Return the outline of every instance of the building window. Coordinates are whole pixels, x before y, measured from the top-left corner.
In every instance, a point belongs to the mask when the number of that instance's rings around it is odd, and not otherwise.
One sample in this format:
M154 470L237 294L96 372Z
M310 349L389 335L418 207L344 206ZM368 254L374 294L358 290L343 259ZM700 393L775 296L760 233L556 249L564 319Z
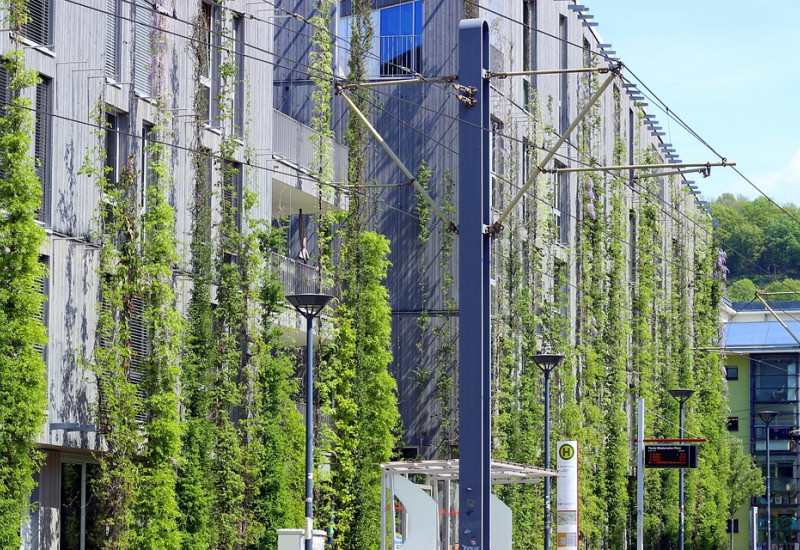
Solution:
M49 279L46 274L49 272L49 257L45 256L40 256L40 261L43 265L45 270L45 274L36 280L37 288L38 292L42 295L43 299L41 308L37 315L37 319L42 323L46 330L48 329L49 295ZM46 360L46 344L40 345L37 344L35 347Z
M559 101L560 105L559 112L559 133L563 135L570 123L569 118L569 82L567 73L560 74L560 88ZM559 16L559 35L560 39L559 46L559 51L560 69L568 69L568 29L567 18L564 16Z
M235 134L240 137L244 135L244 122L245 100L244 84L245 72L244 62L245 32L244 18L238 14L233 17L233 27L234 49L236 72L236 80L234 85L233 110L233 130Z
M100 547L102 540L101 532L99 502L96 496L95 481L99 475L99 465L75 462L63 462L61 466L60 509L60 550L86 550Z
M137 196L138 198L138 205L140 213L145 213L147 210L147 198L148 188L154 183L157 176L155 172L152 168L153 163L156 161L152 146L152 141L155 137L152 123L144 123L142 129L142 136L141 147L142 153L141 178Z
M728 431L739 431L739 418L737 417L728 417L726 422Z
M621 95L620 88L615 84L613 87L613 100L614 104L613 119L614 150L614 161L617 165L622 163L622 153L621 116Z
M106 117L105 140L105 174L107 181L113 184L118 183L120 174L122 154L121 153L121 142L120 135L123 130L121 125L124 115L112 112L107 112Z
M738 367L734 366L726 366L725 368L726 380L739 380L739 372Z
M203 111L199 113L203 120L207 121L210 126L219 127L219 107L217 99L220 92L220 81L219 66L221 62L221 26L220 7L214 3L203 2L202 7L203 12L204 36L205 42L204 55L201 60L200 81L201 92L204 99Z
M592 63L592 53L591 46L587 38L584 37L583 42L583 66L586 68L590 67Z
M25 5L27 13L27 20L22 26L22 36L34 43L41 46L52 47L52 0L26 0Z
M421 72L422 20L422 0L417 0L410 2L400 3L372 11L372 20L375 36L367 62L367 74L368 78L408 76ZM340 71L346 74L349 57L350 39L352 35L351 28L352 10L350 2L342 2L342 16L339 20L339 33L338 64Z
M134 13L134 92L141 97L149 97L151 92L150 87L150 67L152 46L151 42L152 14L152 4L147 0L135 0Z
M569 237L569 212L570 208L569 199L569 174L566 172L557 172L553 189L553 208L555 235L558 243L567 244ZM557 170L567 167L563 164L556 161L555 166Z
M105 47L105 76L113 80L119 80L120 49L121 23L121 0L106 0L106 24Z
M629 165L634 165L635 159L635 118L633 109L631 107L628 114L628 124L629 128L628 141L628 161ZM633 187L634 183L634 169L629 169L628 177L629 179L629 186Z
M752 378L751 389L753 393L752 401L756 403L780 403L797 401L797 385L798 381L797 354L751 354L750 359L750 370Z
M553 300L553 304L557 307L563 320L562 328L563 328L562 336L567 338L569 329L570 298L569 287L569 270L566 262L556 260L554 263Z
M222 205L223 224L231 231L241 232L242 226L242 200L243 172L241 164L231 162L226 164L223 176ZM237 240L228 234L223 234L223 263L234 264L239 262L239 246Z
M536 57L537 43L537 21L536 4L535 0L523 0L523 71L535 71L537 67ZM532 91L536 89L536 75L523 76L523 107L527 110L531 110Z
M726 521L727 525L726 528L726 533L738 533L739 531L739 520L734 518L735 519L727 519Z
M52 79L42 76L40 83L36 85L35 114L34 156L36 173L40 182L42 194L42 201L37 213L37 219L44 224L50 224L50 196L51 192L49 163L50 157L51 127L51 111L52 105L51 90Z
M636 246L637 231L636 222L636 215L634 211L630 209L629 214L629 224L628 247L628 280L631 285L634 284L636 273L636 265L637 261Z
M226 165L225 170L223 186L223 216L232 222L236 229L240 231L242 226L242 183L243 179L242 164L231 162Z

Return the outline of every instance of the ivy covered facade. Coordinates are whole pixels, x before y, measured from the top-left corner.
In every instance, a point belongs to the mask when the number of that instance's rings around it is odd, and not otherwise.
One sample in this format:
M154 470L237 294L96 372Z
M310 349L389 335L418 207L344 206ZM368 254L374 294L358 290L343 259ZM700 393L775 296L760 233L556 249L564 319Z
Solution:
M461 19L480 15L490 21L493 72L605 66L596 34L570 2L518 0L480 11L473 2L325 0L277 3L269 8L243 1L170 0L97 3L9 0L5 11L20 14L16 34L0 36L7 72L21 62L30 77L4 84L29 100L27 110L5 109L0 156L25 183L25 267L8 288L41 288L41 298L8 302L24 310L25 381L10 385L18 400L1 403L3 438L14 418L15 456L1 459L20 483L0 498L2 549L276 548L277 529L302 527L303 517L302 319L284 305L284 293L324 291L336 297L317 325L323 336L317 349L315 528L326 530L335 549L380 548L380 464L392 459L458 458L458 238L444 226L339 97L332 75L345 84L424 76L454 77L458 59L457 28ZM529 358L542 349L567 356L552 380L552 439L578 439L581 450L581 541L585 547L622 549L635 543L634 404L646 400L646 438L677 437L678 406L665 390L683 386L698 390L686 409L687 433L706 439L699 470L687 472L687 542L698 549L722 547L731 489L724 388L716 346L719 290L710 224L682 176L634 178L631 172L542 173L513 212L492 247L492 454L496 459L543 466L542 377ZM604 74L574 73L492 81L492 195L495 212L502 211L601 82ZM449 82L426 82L346 91L447 217L458 222L457 94ZM669 148L651 127L646 107L630 98L625 80L617 79L545 169L666 162ZM677 537L677 474L655 470L646 474L645 547L666 549ZM542 547L542 487L527 485L500 488L497 495L513 509L515 548ZM24 232L4 225L1 234L16 238ZM23 163L17 149L30 150L34 163Z

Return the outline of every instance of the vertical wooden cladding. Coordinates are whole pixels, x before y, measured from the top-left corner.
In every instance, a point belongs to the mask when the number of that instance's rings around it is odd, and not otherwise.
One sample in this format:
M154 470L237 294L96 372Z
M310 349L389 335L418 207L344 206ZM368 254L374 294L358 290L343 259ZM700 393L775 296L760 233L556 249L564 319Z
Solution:
M92 423L90 409L95 402L94 375L81 365L91 356L95 344L94 337L97 315L97 301L99 249L73 240L52 236L49 252L50 282L47 302L49 322L47 328L48 337L47 352L48 406L48 423L67 422ZM83 439L79 432L45 431L43 443L53 445L66 445L84 448L91 443Z

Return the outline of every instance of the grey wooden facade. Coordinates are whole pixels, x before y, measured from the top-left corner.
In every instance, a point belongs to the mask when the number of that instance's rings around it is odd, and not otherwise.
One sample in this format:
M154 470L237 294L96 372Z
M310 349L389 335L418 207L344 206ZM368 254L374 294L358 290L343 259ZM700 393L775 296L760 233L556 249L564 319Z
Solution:
M458 309L446 307L441 262L442 223L434 216L429 244L423 247L418 242L420 229L414 213L417 195L410 186L400 186L404 176L378 146L369 149L371 183L388 186L376 193L376 210L369 223L390 239L392 268L387 282L393 314L393 371L397 378L404 433L405 456L435 458L451 456L456 421L457 358L443 364L435 351L433 327L445 325L452 344L457 341ZM575 2L551 0L488 2L479 15L490 23L492 72L608 66L608 61L596 55L602 42L590 20L579 17ZM529 76L492 80L492 116L497 125L498 137L493 159L498 213L523 183L523 142L528 138L537 149L533 156L543 158L545 145L574 119L588 97L582 74ZM430 192L436 201L445 201L444 178L448 172L455 183L452 201L458 205L458 100L455 92L447 83L427 83L373 87L369 117L383 138L413 173L423 160L433 173ZM598 146L591 153L601 165L638 161L643 151L651 151L653 161L664 162L662 138L642 123L647 110L628 95L624 82L618 79L597 104L600 123ZM422 0L421 60L415 70L428 78L456 76L458 63L458 25L472 1ZM300 22L291 20L276 30L275 54L284 59L275 69L275 108L297 119L308 121L312 107L306 61L311 47ZM574 342L577 323L576 277L580 267L575 245L583 212L577 174L562 175L567 183L561 206L565 241L548 246L544 253L565 264L568 276L570 335ZM706 217L681 177L661 181L663 206L675 214L661 219L664 250L677 238L691 248L695 238L706 239L708 234L697 228L692 216ZM339 36L337 55L347 48L340 19L349 16L351 5L345 0L336 3L332 26ZM344 102L335 96L332 100L334 130L341 140L348 113ZM575 136L559 150L556 158L563 167L575 167ZM278 2L279 8L308 17L313 13L313 1ZM641 192L632 184L625 197L632 229ZM614 149L617 139L639 154L615 160ZM443 368L453 385L447 397L435 383ZM455 277L451 292L457 297L457 244L447 270ZM392 0L372 3L375 10L407 2ZM523 19L536 29L527 40L523 36ZM348 70L338 57L336 74L344 78ZM526 108L526 99L537 97L539 106ZM545 274L542 286L553 287L553 277ZM542 176L545 186L552 185L555 175ZM448 427L443 427L443 415L449 416ZM390 78L372 74L371 80ZM631 263L635 251L627 247ZM431 321L419 322L423 313ZM665 198L678 196L677 204ZM555 132L543 131L548 124ZM530 59L523 50L530 47Z
M37 114L49 120L44 224L49 234L42 253L49 266L47 313L48 343L45 351L49 392L48 418L39 442L48 453L39 478L39 506L26 531L26 549L58 549L61 474L65 464L90 464L101 443L92 427L91 407L96 397L91 373L83 366L95 343L99 250L93 236L100 195L90 178L78 173L88 151L95 143L92 113L98 100L120 117L121 152L141 160L141 130L154 119L153 107L143 90L141 49L137 58L137 28L151 19L154 3L117 0L50 0L49 43L27 43L27 62L50 82L48 110ZM286 12L308 18L314 13L312 0L277 1L275 6L232 0L224 6L244 24L244 76L246 96L242 116L246 126L238 159L246 166L244 184L260 197L253 219L288 216L286 257L278 258L286 284L301 291L310 276L306 265L296 262L298 213L313 214L318 203L307 165L312 86L308 77L309 27ZM457 339L458 307L449 308L442 283L441 222L433 221L429 245L420 247L415 193L385 154L376 146L368 151L374 183L391 186L375 192L378 202L369 224L391 240L393 266L387 283L391 298L394 363L408 454L432 457L451 453L441 442L454 442L457 357L442 367L429 352L431 326L445 326L453 342ZM446 200L445 173L454 181L452 203L458 204L458 98L449 84L430 83L377 88L372 95L370 117L385 140L413 172L424 161L433 173L430 192L437 203ZM188 0L157 1L168 15L167 80L172 137L172 174L175 183L170 199L176 213L175 226L181 258L174 275L179 307L184 311L191 288L189 253L193 175L189 154L198 147L218 150L221 131L208 125L198 143L193 136L195 81L191 39L194 19L201 14L202 3ZM430 77L454 76L458 65L458 26L470 1L422 0L421 56L417 72ZM520 78L495 81L493 113L506 139L503 176L519 187L523 169L519 143L534 132L524 105L527 85ZM488 3L505 18L483 10L491 25L493 70L521 70L524 64L522 26L513 22L523 20L523 0ZM602 148L595 153L601 163L611 164L617 133L613 121L616 110L622 112L619 131L622 140L659 152L659 138L637 123L638 109L621 88L619 108L609 92L601 99ZM596 49L600 39L569 7L573 2L541 0L534 2L536 28L558 37L563 16L569 41ZM331 98L336 139L335 181L345 183L347 149L341 144L348 114L341 97ZM547 98L561 98L560 76L526 78L539 98L546 121L558 129L559 108L548 113ZM560 41L537 34L533 68L558 68L562 62ZM565 215L569 240L576 237L579 212L578 178L570 174ZM694 229L678 215L664 230L665 243L678 236L691 243ZM579 111L579 75L568 76L566 113L569 119ZM546 251L573 267L578 263L569 241ZM453 376L448 396L434 383L438 368ZM567 67L583 67L582 50L567 47ZM697 212L696 200L687 193L677 211ZM452 425L444 435L441 419L449 406ZM8 31L0 33L0 51L11 47ZM432 317L427 330L421 329L419 319L423 310ZM333 198L331 208L347 208L345 195ZM569 316L575 320L577 302L572 291ZM337 3L333 27L347 11ZM450 263L454 277L459 254L456 245ZM302 327L295 315L285 316L288 326ZM634 209L638 195L632 190L625 200ZM498 191L498 197L508 196L509 187ZM420 379L423 370L433 373L431 378ZM214 176L215 189L220 192L219 175ZM664 186L682 187L680 179ZM457 296L457 276L450 291ZM574 283L577 269L567 270ZM423 302L421 281L427 296Z
M164 77L172 186L169 200L175 211L175 230L180 256L173 275L178 309L185 314L191 290L190 251L194 181L191 154L199 149L217 152L224 133L235 130L219 127L207 113L197 113L194 98L199 86L207 86L213 99L215 76L195 78L196 26L210 4L191 0L161 0L154 2L118 0L49 0L31 3L40 19L31 22L39 33L25 32L24 43L27 65L43 77L46 102L35 103L47 156L36 153L45 192L44 209L40 216L48 236L40 254L50 269L45 286L48 342L44 352L47 367L48 399L47 420L38 442L46 453L32 500L39 503L23 531L24 549L60 549L63 484L62 474L78 472L78 483L86 484L87 468L96 462L93 453L102 450L102 442L93 424L92 408L97 398L93 375L86 365L94 350L99 292L99 249L96 234L101 195L94 181L80 170L98 143L97 105L102 104L115 122L115 154L122 164L129 158L137 169L143 166L143 129L156 121L156 107L148 95L156 70L148 41L157 13L162 14ZM250 218L264 221L281 214L284 204L318 203L315 188L307 183L307 132L298 121L277 120L273 107L273 18L260 4L232 0L215 13L233 39L231 49L222 48L215 60L237 52L241 85L233 106L234 118L242 127L235 159L243 165L243 185L259 197ZM277 257L287 289L304 288L309 270L291 258ZM220 222L221 173L212 168L213 222ZM346 171L347 149L339 146L336 152L337 173ZM14 47L7 29L0 33L0 52ZM295 315L286 315L284 321L289 327L301 326ZM197 137L194 124L198 118L209 121Z

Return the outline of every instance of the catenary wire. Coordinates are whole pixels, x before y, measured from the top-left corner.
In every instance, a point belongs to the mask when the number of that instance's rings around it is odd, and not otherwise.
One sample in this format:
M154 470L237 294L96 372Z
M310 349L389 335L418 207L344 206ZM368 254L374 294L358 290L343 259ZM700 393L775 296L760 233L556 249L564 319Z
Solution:
M425 135L422 131L418 130L418 129L408 125L403 121L402 121L406 126L421 134L427 138L433 141L439 145L444 147L448 149L449 151L454 152L453 150L443 144L439 141L434 139L429 136ZM197 41L194 37L185 36L178 33L177 32L164 29L159 29L160 31L178 36L191 41ZM282 56L277 56L272 52L267 51L269 50L262 50L263 52L276 57L280 59L283 59L291 61L297 65L304 65L298 61L294 61ZM69 2L76 3L81 6L99 11L108 15L107 11L96 8L75 2L75 0L68 0ZM263 22L268 24L277 25L273 22L272 22L258 18L258 17L248 14L248 18ZM176 17L167 17L170 19L175 19L187 25L198 27L193 23L177 19ZM395 210L403 212L407 214L407 212L386 203L386 206ZM121 14L114 14L119 17L127 20L136 22L138 24L142 24L141 22L137 22L132 19L123 17ZM382 111L399 120L397 116L390 113L383 108ZM250 56L246 56L256 60L264 62L269 63L268 61ZM339 186L338 188L346 192L348 190L345 188L350 186ZM444 114L440 111L432 111L441 116L449 116ZM581 48L582 50L586 50L583 46L577 45L573 43L569 43L572 45ZM542 33L547 35L560 40L560 37L556 37L547 33ZM283 9L287 14L292 16L296 15L289 12ZM511 136L505 136L506 138L511 139L518 139ZM572 142L568 142L571 147L576 147ZM539 147L534 144L531 145L538 148L544 149L543 147ZM247 164L252 167L257 167L251 163ZM413 104L418 107L424 107L418 104ZM581 162L576 159L569 159L578 162ZM310 23L309 21L303 20L304 23ZM514 21L513 19L506 17L508 20ZM311 181L317 181L312 178L309 178ZM253 48L253 45L248 44L249 47ZM308 68L314 69L311 67L306 65L307 69ZM389 97L395 97L394 95L386 94L391 96ZM485 131L491 131L488 129L482 129ZM666 213L666 210L662 209L661 211ZM285 29L290 31L295 32L290 29ZM717 153L712 148L711 151ZM151 26L152 29L157 27ZM254 48L258 50L261 48ZM564 158L570 158L565 156L564 156ZM520 109L519 105L516 106ZM224 50L226 48L220 48ZM398 99L404 99L403 97ZM521 25L522 23L517 22ZM225 9L230 9L229 7ZM497 13L496 11L492 13ZM497 15L502 15L501 13ZM454 116L450 118L455 118ZM736 250L735 252L739 253ZM130 0L123 0L128 1ZM273 5L275 4L270 4ZM283 8L278 8L281 9ZM595 53L597 52L592 52ZM261 167L264 168L266 167Z

